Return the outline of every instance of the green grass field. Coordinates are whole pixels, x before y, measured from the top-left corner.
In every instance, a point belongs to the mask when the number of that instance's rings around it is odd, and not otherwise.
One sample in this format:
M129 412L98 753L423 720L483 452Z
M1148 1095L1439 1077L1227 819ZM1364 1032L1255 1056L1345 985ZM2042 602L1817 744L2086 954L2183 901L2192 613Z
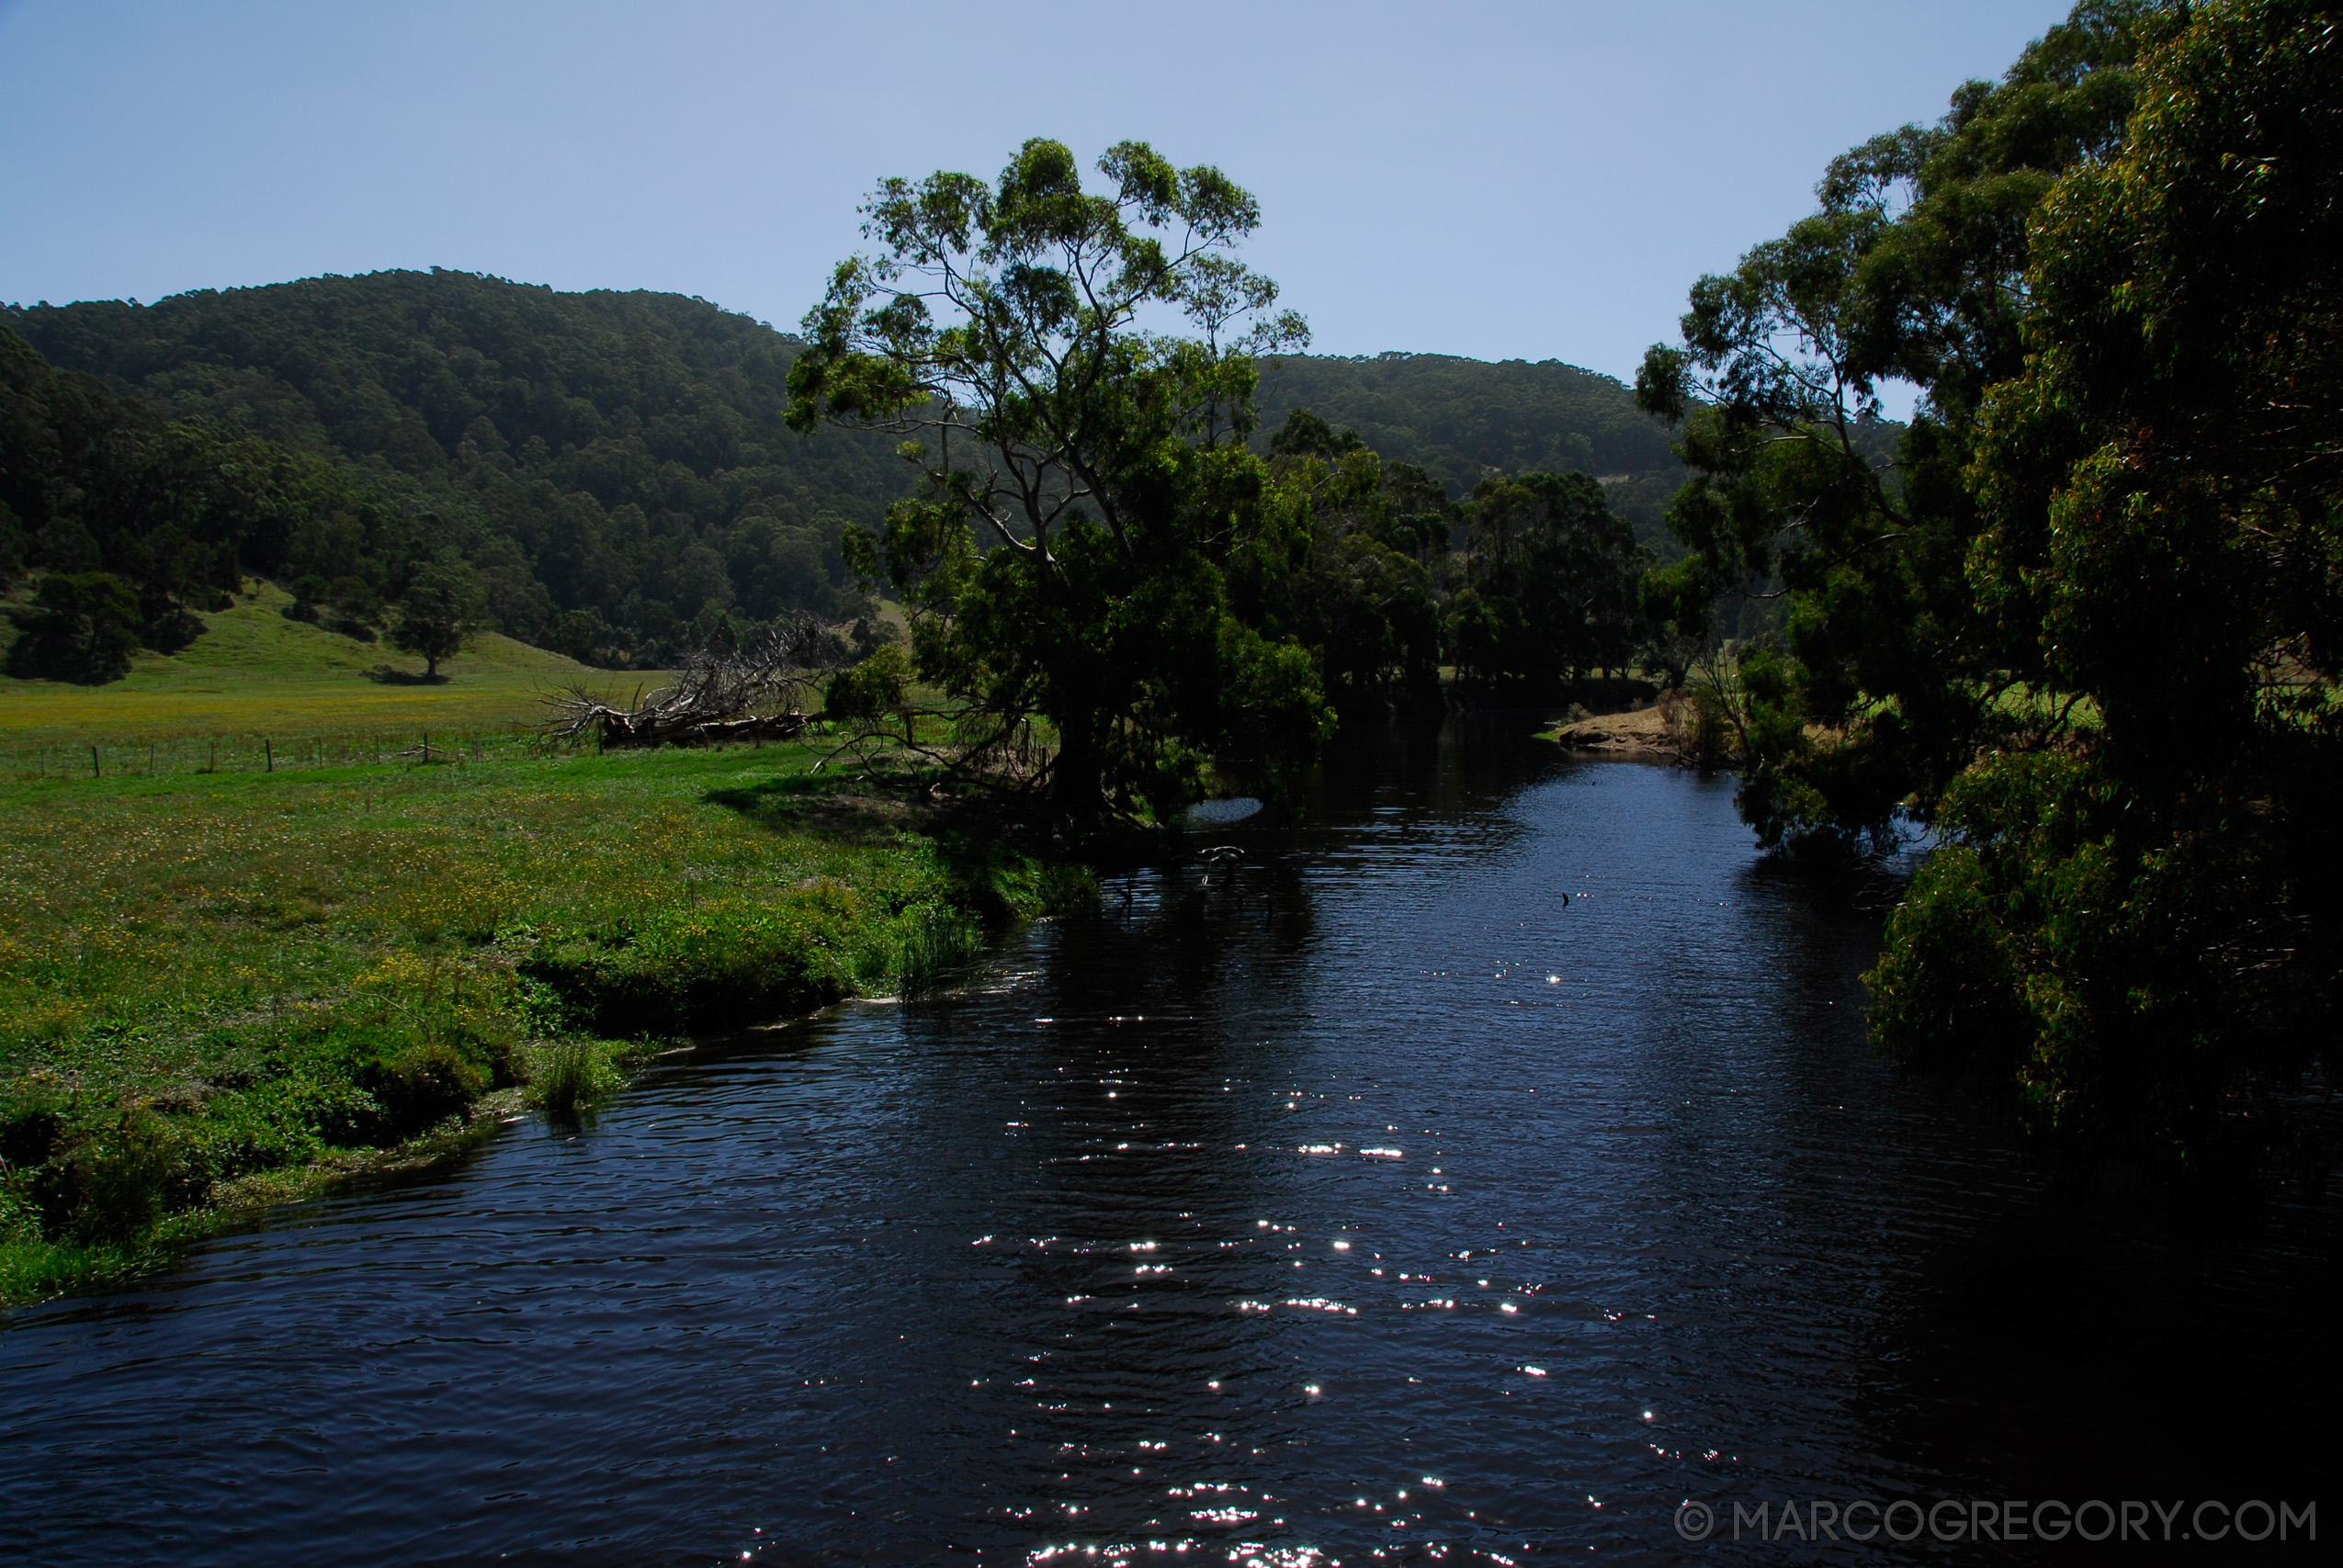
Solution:
M45 771L87 777L91 744L101 747L101 766L141 767L152 746L156 767L179 773L208 765L212 742L222 746L221 766L259 765L264 737L296 764L323 749L328 759L360 755L375 745L415 746L425 732L463 739L516 731L538 718L546 692L574 682L622 693L659 677L594 671L560 656L487 633L442 666L445 682L421 684L422 660L285 617L289 594L264 582L226 610L203 616L209 630L174 658L141 649L125 679L97 686L0 677L0 767L30 777Z
M493 642L451 667L446 686L379 686L365 677L376 650L311 658L327 634L283 619L265 599L227 611L181 660L147 661L118 688L0 687L0 736L66 751L100 739L105 773L28 770L0 786L0 1302L30 1299L138 1269L243 1209L401 1152L436 1146L524 1093L572 1108L647 1043L783 1017L855 993L915 992L974 950L985 926L1042 911L1086 887L990 840L938 826L898 794L813 771L813 746L595 754L534 750L518 732L544 684L577 672L549 656ZM192 766L211 738L269 733L350 737L342 753L279 755L278 768ZM447 739L431 763L361 749L369 732L399 739L427 726ZM149 737L158 750L153 773L134 764Z

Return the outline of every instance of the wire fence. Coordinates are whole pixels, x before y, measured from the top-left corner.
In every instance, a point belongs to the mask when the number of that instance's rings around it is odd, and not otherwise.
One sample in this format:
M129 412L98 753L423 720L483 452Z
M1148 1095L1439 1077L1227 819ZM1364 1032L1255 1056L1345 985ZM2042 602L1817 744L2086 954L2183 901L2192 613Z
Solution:
M24 745L4 751L11 776L20 780L98 780L214 773L265 773L362 766L411 767L480 761L531 745L535 737L528 731L508 728L492 730L460 729L292 735L249 733L139 741Z

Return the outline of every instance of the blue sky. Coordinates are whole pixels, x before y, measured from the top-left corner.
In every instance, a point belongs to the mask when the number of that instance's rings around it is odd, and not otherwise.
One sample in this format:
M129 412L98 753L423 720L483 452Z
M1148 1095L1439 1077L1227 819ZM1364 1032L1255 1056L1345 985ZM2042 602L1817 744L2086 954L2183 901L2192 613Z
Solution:
M1689 284L1806 211L1825 160L1872 132L1937 116L1961 79L1998 73L2067 7L2037 0L1778 0L1774 3L1148 6L931 5L293 4L0 0L0 301L138 297L389 267L447 265L565 288L647 288L695 294L786 327L817 297L830 265L857 244L855 204L877 177L950 167L991 175L1025 136L1056 135L1089 157L1122 137L1148 139L1178 163L1214 162L1262 197L1266 222L1248 254L1311 320L1319 352L1441 351L1489 358L1558 358L1628 377L1647 343L1671 336Z

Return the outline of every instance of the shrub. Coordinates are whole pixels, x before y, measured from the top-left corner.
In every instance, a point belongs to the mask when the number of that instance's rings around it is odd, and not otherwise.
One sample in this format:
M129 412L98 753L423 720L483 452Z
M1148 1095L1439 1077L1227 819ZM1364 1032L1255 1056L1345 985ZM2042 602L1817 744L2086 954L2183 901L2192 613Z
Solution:
M51 1233L68 1233L85 1242L125 1241L136 1236L170 1211L196 1206L209 1194L209 1178L190 1160L186 1138L166 1119L142 1105L125 1110L114 1124L78 1140L38 1173L33 1194Z
M432 1042L410 1046L389 1058L369 1063L360 1073L360 1084L380 1107L384 1131L393 1139L411 1136L464 1111L485 1091L486 1074L445 1043Z
M333 585L323 577L312 574L300 578L291 585L292 602L282 610L285 618L313 623L320 619L322 605L330 598Z
M898 644L878 645L866 660L836 673L826 687L824 707L825 716L840 720L871 720L902 708L913 673L910 654Z
M346 575L334 580L325 598L333 613L327 623L329 628L368 641L373 640L372 626L382 615L381 600L371 586L362 578Z
M141 637L145 645L166 656L177 653L191 644L209 629L203 620L184 607L166 604L147 615Z

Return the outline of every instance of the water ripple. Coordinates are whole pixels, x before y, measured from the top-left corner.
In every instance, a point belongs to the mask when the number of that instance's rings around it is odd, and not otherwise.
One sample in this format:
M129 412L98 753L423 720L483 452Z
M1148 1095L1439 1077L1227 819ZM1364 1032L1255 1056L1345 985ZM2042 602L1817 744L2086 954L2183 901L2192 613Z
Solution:
M1900 1082L1862 1043L1857 979L1878 929L1755 865L1724 785L1655 768L1564 765L1494 741L1482 749L1400 747L1301 840L1261 839L1232 875L1173 867L1111 886L1098 913L1020 932L969 991L907 1007L853 1008L671 1060L583 1131L526 1123L447 1169L281 1211L142 1289L21 1313L0 1335L0 1543L47 1562L334 1561L798 1562L1526 1562L1597 1550L1672 1561L1681 1497L1911 1490L2039 1496L2125 1474L2201 1493L2210 1471L2173 1445L2175 1417L2105 1393L2109 1370L2154 1355L2190 1388L2231 1384L2255 1356L2260 1429L2315 1474L2334 1359L2292 1318L2208 1358L2141 1302L2160 1295L2247 1321L2291 1265L2261 1256L2207 1258L2056 1209L1958 1112ZM2033 1348L2041 1326L2073 1363Z

